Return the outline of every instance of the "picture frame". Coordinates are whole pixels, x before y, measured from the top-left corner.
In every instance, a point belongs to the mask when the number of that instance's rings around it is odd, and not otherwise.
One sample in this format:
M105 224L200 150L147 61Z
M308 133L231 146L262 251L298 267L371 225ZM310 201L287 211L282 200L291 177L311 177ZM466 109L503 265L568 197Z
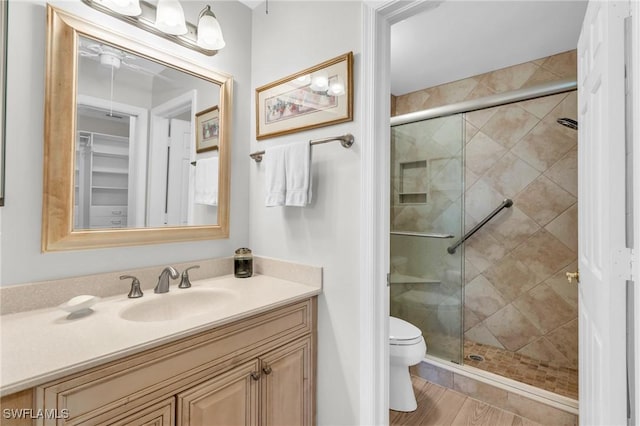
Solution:
M256 89L256 139L260 140L320 127L332 125L353 120L353 53L349 52Z
M218 105L217 105L202 111L201 111L196 114L196 152L200 153L218 149L220 125L220 117Z

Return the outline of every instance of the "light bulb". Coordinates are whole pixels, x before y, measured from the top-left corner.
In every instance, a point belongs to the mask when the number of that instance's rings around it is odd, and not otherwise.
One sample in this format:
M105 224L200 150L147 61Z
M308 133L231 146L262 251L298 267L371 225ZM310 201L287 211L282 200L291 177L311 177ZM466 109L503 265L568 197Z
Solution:
M311 77L309 74L305 74L305 75L299 77L295 80L298 85L303 86L309 85L311 81Z
M221 28L218 21L208 5L200 12L197 30L197 44L202 48L212 50L219 50L226 46L223 38Z
M345 94L345 86L343 81L341 77L335 77L329 84L329 88L327 92L329 95L336 96L340 96Z
M184 12L178 0L159 0L157 5L155 26L164 33L176 35L182 35L187 33L187 28L185 22Z
M327 73L323 70L312 75L310 88L314 91L321 91L319 92L326 91L329 87L329 82Z
M105 7L119 14L129 16L136 16L140 15L142 11L140 7L139 0L101 0L100 3Z

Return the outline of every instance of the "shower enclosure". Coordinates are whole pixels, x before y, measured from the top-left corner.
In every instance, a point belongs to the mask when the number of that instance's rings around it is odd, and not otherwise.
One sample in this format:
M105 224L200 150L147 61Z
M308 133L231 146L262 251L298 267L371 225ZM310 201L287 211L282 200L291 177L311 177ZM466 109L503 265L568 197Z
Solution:
M577 133L571 124L577 115L575 82L562 81L471 101L393 117L391 131L391 158L390 313L420 327L427 344L427 355L478 368L573 398L577 400L577 289L566 282L565 273L577 270Z

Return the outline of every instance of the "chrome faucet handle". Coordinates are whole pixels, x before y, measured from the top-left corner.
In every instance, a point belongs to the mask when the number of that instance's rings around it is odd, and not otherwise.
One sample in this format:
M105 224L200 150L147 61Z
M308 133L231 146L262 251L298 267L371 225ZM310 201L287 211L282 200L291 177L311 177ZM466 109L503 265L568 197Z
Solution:
M181 281L178 287L181 288L190 288L191 284L188 272L189 270L194 269L200 268L200 265L195 265L185 269L182 273L181 277Z
M140 282L135 276L125 275L121 275L123 276L119 276L120 280L128 279L132 279L131 287L130 291L128 295L128 298L138 298L143 296L143 293L140 286Z

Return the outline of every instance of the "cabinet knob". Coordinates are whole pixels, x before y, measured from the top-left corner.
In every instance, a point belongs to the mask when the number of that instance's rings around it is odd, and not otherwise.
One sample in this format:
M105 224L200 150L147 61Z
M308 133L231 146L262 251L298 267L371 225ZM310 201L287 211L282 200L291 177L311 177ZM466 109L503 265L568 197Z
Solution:
M250 374L250 375L252 379L256 381L260 379L260 373L256 371L255 371Z
M262 371L263 371L265 375L267 375L271 374L272 370L272 368L271 367L267 365L268 366L263 367Z

